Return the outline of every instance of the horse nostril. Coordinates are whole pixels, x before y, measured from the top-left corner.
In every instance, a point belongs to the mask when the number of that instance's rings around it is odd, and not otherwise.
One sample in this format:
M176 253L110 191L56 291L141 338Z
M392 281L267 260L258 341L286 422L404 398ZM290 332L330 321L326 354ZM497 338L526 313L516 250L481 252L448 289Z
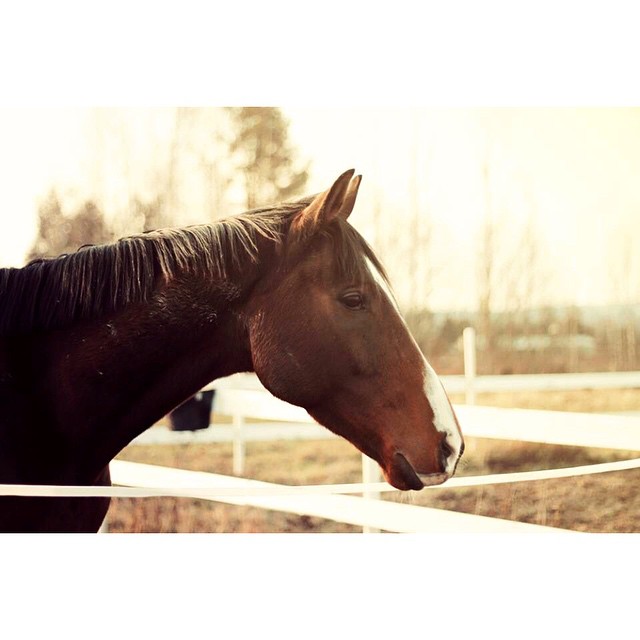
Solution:
M445 438L443 438L439 445L439 460L442 470L442 471L446 471L448 459L454 451Z

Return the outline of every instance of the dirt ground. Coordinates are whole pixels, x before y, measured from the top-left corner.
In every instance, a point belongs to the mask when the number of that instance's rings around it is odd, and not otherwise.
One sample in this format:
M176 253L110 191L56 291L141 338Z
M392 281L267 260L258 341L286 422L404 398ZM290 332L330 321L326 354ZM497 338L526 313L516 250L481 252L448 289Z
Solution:
M600 532L640 532L640 492L635 489L640 480L640 469L573 478L477 487L383 494L384 499L581 531ZM109 532L341 532L361 532L360 528L319 518L293 515L249 507L241 507L206 501L181 498L148 498L144 499L114 499L108 515ZM318 441L248 443L245 477L286 484L309 484L361 482L361 456L346 440ZM640 454L632 452L467 438L467 450L456 475L463 476L564 467L635 458ZM628 390L493 394L485 394L478 398L478 404L572 411L640 411L640 390ZM118 455L119 459L232 475L232 450L230 444L130 446Z

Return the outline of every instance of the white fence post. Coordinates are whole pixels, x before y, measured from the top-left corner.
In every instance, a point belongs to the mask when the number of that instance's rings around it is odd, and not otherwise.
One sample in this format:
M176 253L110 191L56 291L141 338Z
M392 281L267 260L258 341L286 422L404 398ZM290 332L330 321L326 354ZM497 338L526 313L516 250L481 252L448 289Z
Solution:
M476 333L474 327L466 327L463 331L463 343L464 365L465 384L466 388L465 397L467 405L475 405L476 355Z
M244 417L238 413L234 413L233 418L233 473L237 476L241 476L244 474L245 464L246 446L244 430Z
M379 465L373 460L364 454L362 454L362 479L363 483L367 483L380 482L382 478ZM363 498L380 499L380 492L374 491L364 491L362 494ZM367 526L363 526L363 533L379 533L381 529Z

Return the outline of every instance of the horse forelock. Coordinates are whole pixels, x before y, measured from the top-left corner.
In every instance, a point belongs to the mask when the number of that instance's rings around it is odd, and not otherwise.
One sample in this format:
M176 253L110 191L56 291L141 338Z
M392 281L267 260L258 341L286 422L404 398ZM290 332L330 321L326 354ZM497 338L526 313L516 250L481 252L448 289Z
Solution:
M339 278L356 282L364 282L372 277L383 282L386 288L390 289L390 282L387 272L369 244L354 227L344 220L338 218L320 234L329 239L332 246L335 273Z

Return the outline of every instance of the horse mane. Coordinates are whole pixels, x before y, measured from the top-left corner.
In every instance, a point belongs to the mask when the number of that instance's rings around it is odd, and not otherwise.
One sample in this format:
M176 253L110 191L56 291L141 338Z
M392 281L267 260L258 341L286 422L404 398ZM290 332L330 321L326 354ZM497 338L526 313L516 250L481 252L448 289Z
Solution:
M0 335L23 334L36 329L44 330L68 325L76 321L90 319L122 308L130 304L149 300L155 292L159 278L172 279L185 272L217 280L226 279L230 273L249 261L255 264L259 261L258 246L261 237L281 246L288 221L314 199L309 197L294 202L249 211L208 224L151 231L123 238L110 244L85 246L70 254L33 260L23 268L0 268ZM387 280L384 269L366 241L346 222L340 222L325 234L331 238L336 254L336 268L343 272L362 275L365 266L364 255Z

